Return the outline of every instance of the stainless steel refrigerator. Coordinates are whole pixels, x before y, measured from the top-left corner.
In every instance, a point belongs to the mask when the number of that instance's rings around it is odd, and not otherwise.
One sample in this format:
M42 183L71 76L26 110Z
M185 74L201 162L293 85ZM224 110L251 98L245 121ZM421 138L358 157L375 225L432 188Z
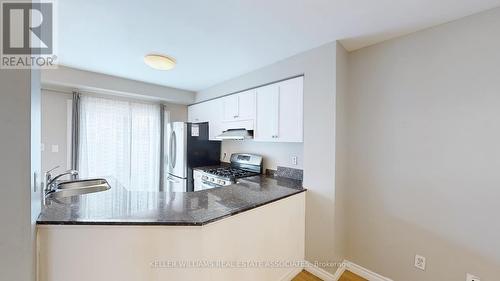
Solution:
M221 141L209 141L209 123L197 123L175 122L167 124L166 137L166 146L165 169L166 177L164 190L176 192L191 192L194 190L193 175L193 168L205 166L220 165Z

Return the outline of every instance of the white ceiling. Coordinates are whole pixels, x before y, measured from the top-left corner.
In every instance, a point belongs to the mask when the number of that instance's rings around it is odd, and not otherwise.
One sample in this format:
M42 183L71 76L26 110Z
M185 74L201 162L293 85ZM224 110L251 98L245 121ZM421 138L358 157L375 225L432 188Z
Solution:
M58 0L58 49L59 63L68 66L146 82L196 91L200 90L299 53L335 40L340 40L348 50L353 50L404 34L453 20L500 5L500 0L211 0L105 0ZM143 56L150 52L167 54L177 58L178 64L174 70L163 72L150 69L143 62Z

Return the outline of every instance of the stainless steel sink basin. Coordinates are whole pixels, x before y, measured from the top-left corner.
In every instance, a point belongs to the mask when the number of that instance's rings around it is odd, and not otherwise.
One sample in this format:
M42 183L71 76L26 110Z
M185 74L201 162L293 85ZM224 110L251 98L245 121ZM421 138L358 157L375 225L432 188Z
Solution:
M56 189L78 189L101 185L109 185L105 179L83 179L85 180L65 181L61 182L56 185Z
M99 192L109 190L111 187L105 179L88 179L84 180L66 181L57 184L55 190L48 193L46 198L63 198L73 196Z

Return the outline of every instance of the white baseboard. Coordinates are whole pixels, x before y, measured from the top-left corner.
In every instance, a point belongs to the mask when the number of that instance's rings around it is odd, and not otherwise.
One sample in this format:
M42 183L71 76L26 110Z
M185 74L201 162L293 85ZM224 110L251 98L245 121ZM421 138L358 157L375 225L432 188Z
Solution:
M370 281L393 281L393 280L378 274L374 272L356 264L347 260L344 260L341 267L338 268L334 275L330 273L309 263L309 266L305 268L305 270L325 281L338 281L344 272L347 270L357 275Z
M290 271L281 278L280 277L280 281L290 281L296 276L304 269L301 268L292 268Z
M347 260L344 260L343 265L344 263L345 269L343 270L347 270L357 275L370 281L393 281L393 280L383 276L363 267Z
M338 269L335 275L323 269L318 267L311 263L307 263L307 267L304 268L305 270L319 278L325 281L337 281L342 273L337 277L336 277L339 270ZM342 268L341 266L339 269Z
M338 281L343 274L346 270L346 267L344 263L341 267L339 267L333 276L333 281Z

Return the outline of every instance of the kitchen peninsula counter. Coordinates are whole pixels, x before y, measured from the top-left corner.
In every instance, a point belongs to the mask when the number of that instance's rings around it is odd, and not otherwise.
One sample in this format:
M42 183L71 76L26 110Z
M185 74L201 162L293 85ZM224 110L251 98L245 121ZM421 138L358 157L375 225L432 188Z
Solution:
M37 221L38 225L167 225L190 226L201 226L283 199L304 192L302 182L285 178L278 178L261 175L239 179L237 184L195 192L160 192L136 191L128 190L118 184L116 180L108 179L111 189L106 191L59 199L48 199Z

